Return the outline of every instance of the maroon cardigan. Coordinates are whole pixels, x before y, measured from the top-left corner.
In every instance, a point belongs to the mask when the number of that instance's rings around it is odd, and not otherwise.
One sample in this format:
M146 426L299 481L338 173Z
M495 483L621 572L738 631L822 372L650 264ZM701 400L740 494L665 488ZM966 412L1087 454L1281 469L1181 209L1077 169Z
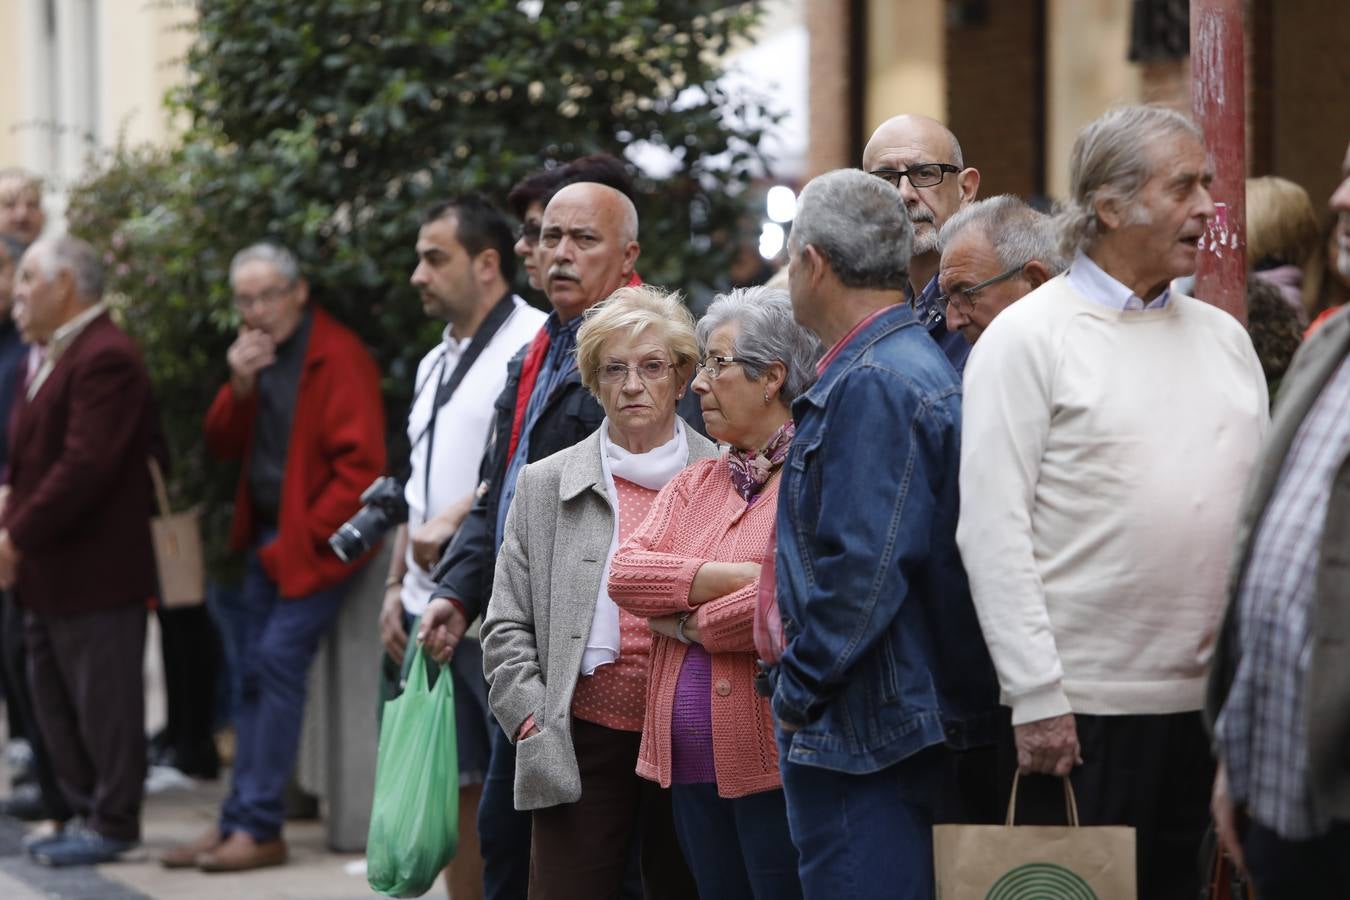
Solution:
M344 564L327 545L327 538L361 506L359 496L385 468L384 419L377 367L358 337L316 306L299 384L284 470L277 538L259 550L259 561L285 599L298 599L344 581L356 567ZM204 431L208 448L219 457L243 461L237 488L231 542L235 549L245 549L257 539L248 482L248 465L257 410L257 391L239 399L226 381L207 412Z
M12 490L0 522L21 554L15 594L18 604L48 615L64 615L144 604L156 593L156 574L149 524L153 511L148 456L157 449L158 421L147 372L135 343L104 314L94 318L66 349L31 402L21 384L11 419L11 449L7 481Z

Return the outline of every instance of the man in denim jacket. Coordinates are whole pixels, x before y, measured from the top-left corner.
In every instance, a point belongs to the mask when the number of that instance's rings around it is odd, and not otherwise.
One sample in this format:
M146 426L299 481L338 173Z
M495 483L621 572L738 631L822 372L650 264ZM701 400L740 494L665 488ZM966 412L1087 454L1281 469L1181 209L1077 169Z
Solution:
M816 178L803 191L789 249L790 291L796 319L832 347L820 364L820 381L792 405L797 430L781 487L775 577L787 645L777 669L773 701L792 837L801 854L800 873L807 898L930 898L933 894L931 827L948 745L957 749L992 741L997 702L995 676L978 627L955 542L961 389L957 374L903 301L913 232L900 197L889 185L858 170L839 170Z

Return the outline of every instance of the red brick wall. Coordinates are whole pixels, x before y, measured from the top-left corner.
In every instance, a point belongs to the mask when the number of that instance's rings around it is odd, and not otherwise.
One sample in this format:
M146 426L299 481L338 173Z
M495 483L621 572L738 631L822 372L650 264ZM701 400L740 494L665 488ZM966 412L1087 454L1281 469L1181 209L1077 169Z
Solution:
M948 124L961 144L966 163L981 170L980 197L1006 193L1029 196L1043 191L1044 92L1043 81L1044 50L1043 0L1000 0L972 4L953 3L948 8L958 10L965 6L981 11L972 22L950 21L946 32Z

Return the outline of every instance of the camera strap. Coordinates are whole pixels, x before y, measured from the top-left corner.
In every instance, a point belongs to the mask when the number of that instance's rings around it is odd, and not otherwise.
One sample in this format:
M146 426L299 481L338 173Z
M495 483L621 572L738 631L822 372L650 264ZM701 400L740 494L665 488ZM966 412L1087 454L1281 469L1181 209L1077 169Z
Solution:
M425 437L427 444L423 500L424 514L429 514L430 504L430 485L435 429L440 410L448 402L479 356L512 314L515 308L514 296L509 290L490 310L447 379L439 380L447 359L443 354L436 371L437 386L428 423L410 446L410 451Z

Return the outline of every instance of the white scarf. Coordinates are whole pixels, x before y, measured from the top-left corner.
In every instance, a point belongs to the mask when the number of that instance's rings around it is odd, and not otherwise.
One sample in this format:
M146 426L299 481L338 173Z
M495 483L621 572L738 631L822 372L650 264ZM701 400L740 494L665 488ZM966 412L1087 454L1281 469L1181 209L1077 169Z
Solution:
M607 589L611 561L619 546L619 496L613 479L617 476L651 490L659 490L688 465L688 443L683 421L677 417L675 421L675 435L670 441L645 453L632 453L613 443L609 436L609 419L605 419L600 428L600 451L606 491L613 509L614 525L610 548L605 561L590 630L580 666L581 675L591 675L599 666L613 663L620 653L620 621L618 608L609 595Z

